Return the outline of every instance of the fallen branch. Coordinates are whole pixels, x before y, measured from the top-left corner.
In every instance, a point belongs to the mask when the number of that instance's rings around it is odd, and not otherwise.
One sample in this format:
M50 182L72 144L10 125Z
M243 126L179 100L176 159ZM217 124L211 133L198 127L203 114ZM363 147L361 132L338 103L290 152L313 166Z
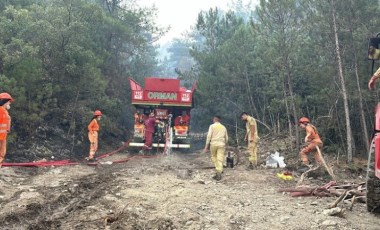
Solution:
M356 200L363 202L365 202L366 195L365 192L357 190L358 189L344 190L342 193L338 192L338 190L334 188L335 187L340 187L335 185L330 191L331 194L339 195L338 199L336 200L335 201L333 204L329 205L329 208L333 208L337 206L339 203L343 201L345 203L350 204L350 209L351 211ZM352 199L351 200L351 201L348 200Z
M351 190L348 192L352 195L359 196L366 196L366 192L355 190Z
M326 163L318 146L316 146L317 151L320 158L324 167L325 167L327 171L333 180L336 181L336 177L334 173L333 172L333 171Z
M330 193L328 189L321 187L316 189L312 192L312 195L319 197L326 197L334 195Z
M331 193L338 197L347 191L347 189L339 189L331 188L329 189L330 193Z
M336 185L336 181L331 181L323 186L317 187L301 187L281 189L280 188L279 192L289 192L292 197L307 196L316 196L318 197L335 196L339 197L335 201L328 206L329 209L336 209L339 203L343 202L343 205L347 205L349 208L349 210L352 210L355 202L359 202L366 203L366 193L365 189L364 182L357 184L352 184Z
M335 188L347 188L345 189L354 188L358 188L364 185L365 185L366 182L360 182L362 183L355 184L351 184L337 185L332 187Z
M351 200L351 205L349 209L351 210L349 211L352 211L355 200L356 196L354 195Z
M347 191L345 191L345 192L341 194L337 200L335 200L335 202L327 207L331 208L329 209L334 208L343 200L347 193Z
M313 167L309 169L303 173L301 175L300 179L298 181L296 186L298 186L302 184L304 180L304 179L308 174L308 173L316 170L320 167L318 166L314 167Z
M317 196L319 197L332 196L333 194L332 195L328 189L332 186L337 184L336 183L335 181L330 181L330 182L322 186L318 187L302 187L294 188L280 189L279 192L290 192L290 194L292 197L303 196Z

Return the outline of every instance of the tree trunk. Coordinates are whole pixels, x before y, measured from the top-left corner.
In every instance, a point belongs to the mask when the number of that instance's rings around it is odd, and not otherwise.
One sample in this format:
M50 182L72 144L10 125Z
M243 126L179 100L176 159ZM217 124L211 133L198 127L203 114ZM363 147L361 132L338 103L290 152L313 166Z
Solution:
M359 98L359 102L360 116L362 129L363 135L363 142L364 140L366 150L369 150L369 139L367 127L365 117L363 101L363 99L360 84L358 69L358 64L356 51L355 46L353 41L352 40L352 45L354 52L354 64L355 74L358 91ZM352 37L352 31L350 31Z
M253 99L252 96L252 94L249 80L247 71L245 68L244 74L246 81L247 85L247 89L249 97L248 97L250 105L251 108L253 109L252 114L256 119L260 119L259 116L258 112Z
M358 67L358 62L356 48L354 40L353 29L353 25L352 23L348 23L350 32L351 42L351 46L353 51L354 63L354 67L356 80L357 88L358 88L359 102L360 116L363 136L363 141L365 145L366 150L368 151L369 149L369 139L367 127L366 123L364 110L363 99L360 83ZM351 10L353 10L352 8L351 6Z
M293 119L295 126L295 136L297 149L301 148L300 147L299 127L297 124L298 122L298 117L294 95L292 81L291 65L288 60L287 66L286 67L288 71L287 76L287 83L289 92L291 99L291 107L293 115Z
M293 137L293 131L292 124L290 116L290 111L287 99L286 84L285 79L283 84L284 94L284 98L286 109L287 118L288 122L289 130L289 135L292 139ZM291 149L293 152L293 145L291 145Z
M338 31L336 22L336 18L335 5L334 0L331 0L332 16L334 34L335 42L335 51L338 67L338 72L340 80L341 86L341 92L343 97L344 109L345 113L347 144L347 160L348 162L352 162L353 152L353 140L351 127L350 120L349 108L348 101L348 97L345 84L345 79L344 79L342 63L340 47L338 36Z

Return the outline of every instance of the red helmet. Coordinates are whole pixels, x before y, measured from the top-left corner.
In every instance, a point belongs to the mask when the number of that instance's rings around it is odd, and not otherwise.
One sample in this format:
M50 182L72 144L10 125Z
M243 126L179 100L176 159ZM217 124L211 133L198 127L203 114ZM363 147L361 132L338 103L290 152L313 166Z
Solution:
M95 112L94 110L94 115L97 116L102 116L102 112L100 110L96 110Z
M299 123L301 124L302 122L302 124L306 123L310 123L310 121L307 117L303 117L299 119Z
M14 100L9 93L3 92L4 93L0 93L0 99L9 99L12 103Z

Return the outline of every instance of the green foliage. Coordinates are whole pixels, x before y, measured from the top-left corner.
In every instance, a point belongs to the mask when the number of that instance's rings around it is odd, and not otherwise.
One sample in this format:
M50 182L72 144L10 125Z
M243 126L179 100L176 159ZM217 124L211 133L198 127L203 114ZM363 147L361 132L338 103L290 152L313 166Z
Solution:
M130 99L128 81L127 77L132 75L141 76L149 75L156 68L155 51L152 45L152 39L160 36L161 30L155 26L152 17L154 12L150 9L127 8L122 6L120 1L61 0L33 1L6 1L0 4L0 91L9 92L15 99L11 112L13 119L14 137L20 140L27 140L29 136L39 135L38 131L41 126L57 126L65 130L69 136L82 134L86 132L86 127L95 109L101 109L105 115L103 130L107 133L125 134L125 124L121 118L129 107Z
M277 133L293 130L290 134L298 134L295 124L299 116L308 116L319 129L328 148L337 150L345 144L345 127L342 97L336 65L335 40L332 28L331 5L318 0L261 0L259 5L254 9L251 4L244 5L240 0L233 0L231 6L234 11L224 12L217 8L200 12L194 27L187 38L174 40L168 51L170 55L163 63L158 63L156 48L153 43L165 32L154 24L155 9L141 9L133 7L133 1L79 0L9 0L0 2L0 91L8 91L17 100L12 105L13 126L11 141L21 141L37 135L43 126L58 127L65 131L66 138L85 139L86 127L95 109L101 109L105 115L102 121L102 136L113 138L128 135L126 128L132 121L128 77L132 77L141 82L143 78L154 73L167 74L178 74L187 86L197 80L196 108L192 114L193 128L206 129L213 115L218 114L223 117L223 121L232 131L242 110L252 114L260 121L260 132L268 131ZM365 89L370 73L370 63L366 60L367 39L376 35L379 31L380 18L374 17L379 11L378 0L335 0L338 36L342 52L343 69L349 98L350 114L355 143L358 148L364 149L358 104L364 99L367 125L370 131L372 126L372 108L378 100L377 92L371 93ZM356 75L360 75L359 89L356 80Z
M220 114L225 118L223 122L233 125L238 115L243 111L251 113L274 132L285 131L294 126L299 117L308 116L318 128L330 149L345 146L345 121L342 97L336 64L334 35L331 29L331 8L329 4L314 0L288 0L280 1L270 0L266 1L262 0L254 11L252 20L248 22L241 21L238 15L247 15L248 9L242 9L240 1L233 1L234 12L223 13L216 9L200 13L193 34L194 40L201 41L195 44L190 53L196 61L197 78L199 87L197 100L201 109L196 109L194 115L199 119ZM362 150L365 146L362 140L362 129L357 110L360 98L355 77L355 55L357 59L357 70L360 77L360 88L367 104L365 112L368 128L372 127L372 109L378 99L365 90L370 74L370 63L366 60L367 39L378 34L379 19L373 16L379 12L379 2L374 0L350 1L336 0L337 21L339 29L338 37L341 46L345 77L349 98L351 123L357 148ZM210 122L204 118L204 122L196 121L204 130ZM266 131L261 125L261 133Z

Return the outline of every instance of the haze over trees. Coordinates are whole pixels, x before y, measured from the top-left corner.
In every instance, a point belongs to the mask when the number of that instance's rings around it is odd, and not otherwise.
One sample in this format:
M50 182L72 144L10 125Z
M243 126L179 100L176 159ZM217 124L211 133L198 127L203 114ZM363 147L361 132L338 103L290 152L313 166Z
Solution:
M342 1L336 0L324 2L309 0L296 0L272 1L260 1L260 5L253 9L249 20L239 15L247 15L247 8L241 7L243 1L234 1L232 9L244 9L244 13L233 11L225 12L215 9L200 13L195 28L192 32L194 43L189 47L191 55L197 63L193 69L197 71L199 101L196 113L197 121L207 123L208 119L201 119L212 114L221 114L228 125L234 126L241 111L249 112L262 122L261 131L267 133L285 133L294 137L299 145L299 130L296 124L299 117L304 116L310 117L321 133L328 151L348 155L348 161L352 160L353 155L366 152L373 124L373 111L378 99L377 94L367 90L367 83L371 73L371 64L367 59L368 38L376 36L379 31L379 19L374 17L379 10L379 2L374 0L354 1Z
M368 38L373 37L380 31L379 4L378 0L331 0L327 1L305 0L260 1L258 6L244 5L241 0L230 1L231 10L226 12L216 8L200 13L187 37L174 40L167 51L169 56L160 62L154 43L165 31L154 24L154 9L140 9L135 6L134 1L104 0L13 0L0 2L0 90L10 92L16 100L12 107L13 126L10 145L23 142L30 144L32 136L41 141L47 133L60 133L77 147L85 137L85 129L93 110L100 109L106 114L102 123L102 135L110 139L125 140L130 134L133 109L130 104L129 76L141 82L145 76L168 76L179 75L185 84L198 80L197 103L192 116L193 128L204 131L210 122L210 117L215 114L221 115L225 124L234 132L236 123L242 128L238 115L246 110L259 120L261 135L285 134L293 136L299 145L301 133L296 124L299 117L308 116L319 129L328 152L346 154L349 160L357 154L365 154L373 125L373 111L378 99L377 93L368 91L367 83L371 73L371 64L367 59Z

